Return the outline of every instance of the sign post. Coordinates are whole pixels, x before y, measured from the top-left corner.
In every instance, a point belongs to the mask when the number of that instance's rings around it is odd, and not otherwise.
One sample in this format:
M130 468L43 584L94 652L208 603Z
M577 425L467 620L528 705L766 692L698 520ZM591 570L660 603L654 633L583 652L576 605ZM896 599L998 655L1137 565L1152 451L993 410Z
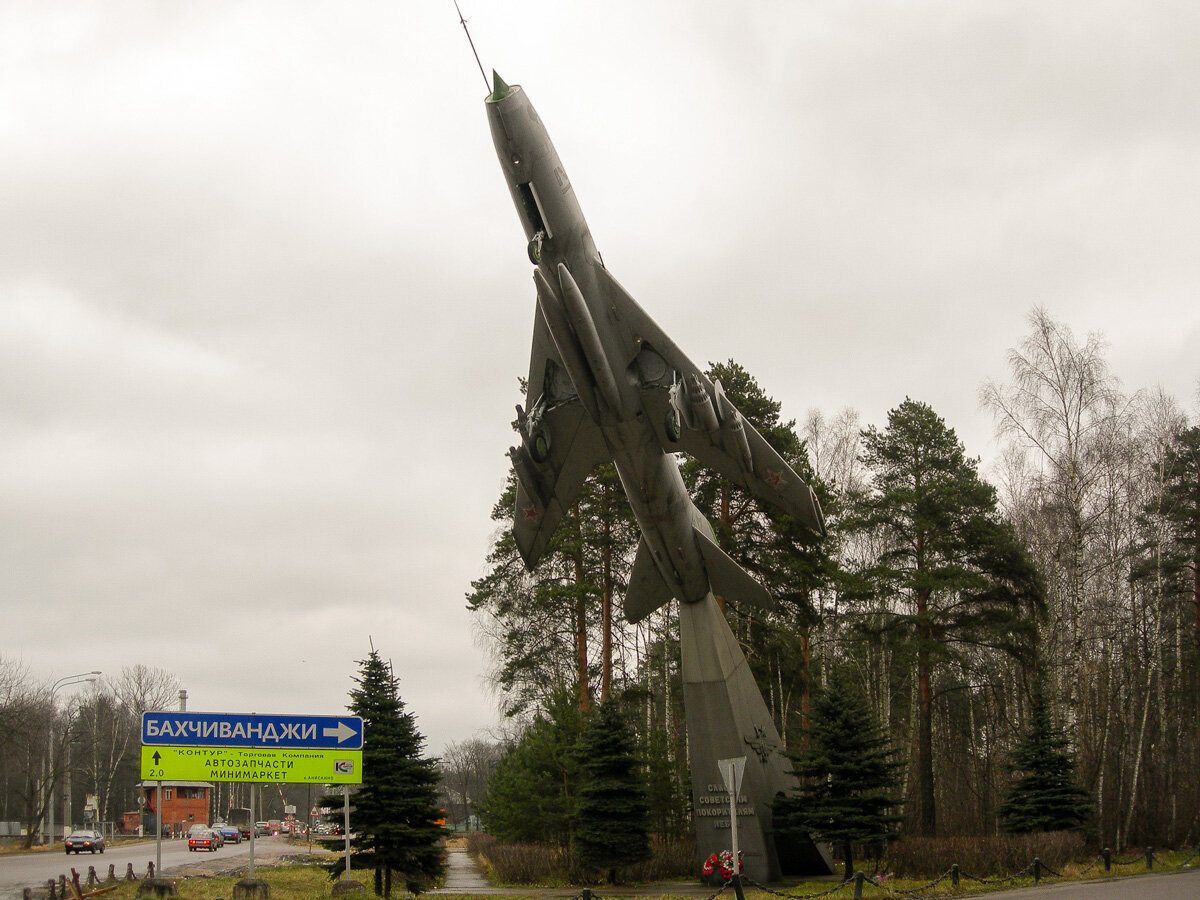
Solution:
M249 790L250 796L250 803L249 807L250 813L250 847L249 878L254 879L255 861L255 843L257 828L255 810L255 795L254 786L252 783Z
M176 781L206 781L323 784L361 783L361 750L302 750L294 749L222 747L166 747L142 746L142 771L152 773L150 777Z
M734 758L718 760L718 766L730 799L730 811L732 866L732 883L738 900L745 900L740 877L740 864L737 826L738 822L737 809L737 799L740 791L746 760L745 756Z
M199 780L255 782L361 784L361 751L363 740L362 717L299 716L178 712L148 712L143 714L141 760L142 778L158 780Z
M314 749L362 749L363 725L361 717L352 716L272 715L157 711L144 713L142 717L142 741L143 745L172 746Z
M356 716L274 715L155 711L142 714L141 776L144 781L157 781L157 871L161 872L161 849L164 781L202 781L342 784L345 793L346 865L349 873L349 784L362 784L363 719ZM249 878L255 877L255 807L253 786L250 801L251 836Z
M156 877L161 877L161 867L163 808L163 781L159 780L157 783L156 798L155 823L156 831L156 864L155 871Z
M343 812L344 824L345 854L345 879L350 879L351 852L350 849L350 822L349 799L349 789L348 785L343 785L344 808Z

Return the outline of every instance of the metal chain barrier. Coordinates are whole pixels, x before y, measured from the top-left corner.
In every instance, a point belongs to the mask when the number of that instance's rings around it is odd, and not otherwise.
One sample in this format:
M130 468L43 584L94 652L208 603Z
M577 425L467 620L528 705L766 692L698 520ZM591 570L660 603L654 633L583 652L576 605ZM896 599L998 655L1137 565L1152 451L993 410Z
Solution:
M1030 863L1027 867L1014 874L1002 879L987 879L974 876L964 871L960 871L961 876L982 884L1002 884L1013 881L1031 871L1034 867L1034 863Z
M948 878L952 877L953 869L949 869L939 877L928 883L917 888L911 889L906 889L894 888L883 882L876 881L872 879L867 879L867 882L889 893L897 895L915 896L939 884Z
M1079 872L1080 877L1085 874L1098 865L1104 858L1103 854L1100 854L1086 867Z
M790 900L812 900L816 898L828 896L854 883L854 879L847 879L826 890L820 892L807 894L799 894L783 893L772 890L743 876L742 883L768 894Z
M1193 851L1192 855L1176 866L1176 868L1185 868L1190 867L1191 862L1200 856L1200 847L1197 847L1197 849Z
M1125 861L1120 861L1115 858L1111 858L1111 864L1113 867L1130 865L1144 861L1146 857L1145 852L1143 851Z
M1046 876L1061 878L1067 877L1035 858L1028 866L1013 874L1003 878L982 878L961 870L955 865L934 880L913 889L903 889L890 886L887 882L868 877L862 877L862 884L872 886L890 895L898 897L917 897L948 879L952 878L956 887L960 877L987 885L1002 885L1016 880L1033 871L1036 879ZM847 879L825 890L814 893L802 894L788 893L777 891L743 876L742 884L783 900L814 900L831 895L856 883L856 878ZM1109 856L1106 867L1131 865L1147 860L1147 850L1122 862ZM604 900L601 896L585 888L581 893L575 895L569 900ZM1083 876L1105 860L1106 853L1101 853L1077 874ZM1175 867L1186 868L1200 856L1200 846L1189 857ZM732 881L727 881L705 900L715 900L731 886ZM131 863L126 878L134 877ZM149 872L153 873L153 864L149 864ZM109 879L113 878L111 865ZM52 886L51 898L55 899ZM860 895L857 888L855 897Z

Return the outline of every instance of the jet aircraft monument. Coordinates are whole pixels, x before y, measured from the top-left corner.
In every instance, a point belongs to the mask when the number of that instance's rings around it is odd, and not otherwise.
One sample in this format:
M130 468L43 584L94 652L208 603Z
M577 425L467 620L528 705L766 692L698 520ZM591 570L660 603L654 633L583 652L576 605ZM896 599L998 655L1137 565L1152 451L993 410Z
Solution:
M554 529L597 463L613 462L641 532L624 603L627 619L636 623L674 597L679 601L682 669L698 850L701 856L729 847L729 806L717 769L717 759L748 756L737 817L747 876L763 881L777 878L782 872L832 872L828 853L815 845L777 846L771 823L771 800L794 786L773 721L715 596L771 608L771 595L718 546L709 522L690 500L673 453L685 452L761 500L793 516L818 537L826 530L818 501L810 488L731 403L719 382L708 379L612 276L600 257L567 174L541 120L520 85L508 85L495 74L486 107L495 148L524 231L537 298L525 405L516 407L521 443L509 451L518 481L514 528L517 546L528 568L536 566Z

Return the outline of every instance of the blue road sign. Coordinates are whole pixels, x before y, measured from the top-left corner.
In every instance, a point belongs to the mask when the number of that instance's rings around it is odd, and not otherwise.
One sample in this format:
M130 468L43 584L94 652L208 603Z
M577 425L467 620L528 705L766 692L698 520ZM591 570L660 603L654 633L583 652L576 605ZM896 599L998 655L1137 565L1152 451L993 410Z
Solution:
M142 745L171 746L361 749L363 745L363 722L361 717L347 716L273 715L161 711L144 713L142 719Z

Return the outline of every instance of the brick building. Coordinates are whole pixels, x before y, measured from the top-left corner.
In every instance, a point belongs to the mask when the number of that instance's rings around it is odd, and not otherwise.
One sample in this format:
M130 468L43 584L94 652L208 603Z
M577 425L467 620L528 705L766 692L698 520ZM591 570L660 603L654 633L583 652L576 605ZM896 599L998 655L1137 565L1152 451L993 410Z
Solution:
M212 783L189 781L145 781L138 785L146 799L145 811L149 814L156 814L159 808L158 790L161 783L162 823L170 828L173 835L185 832L194 824L207 825L211 823L210 810L210 800L213 787Z

